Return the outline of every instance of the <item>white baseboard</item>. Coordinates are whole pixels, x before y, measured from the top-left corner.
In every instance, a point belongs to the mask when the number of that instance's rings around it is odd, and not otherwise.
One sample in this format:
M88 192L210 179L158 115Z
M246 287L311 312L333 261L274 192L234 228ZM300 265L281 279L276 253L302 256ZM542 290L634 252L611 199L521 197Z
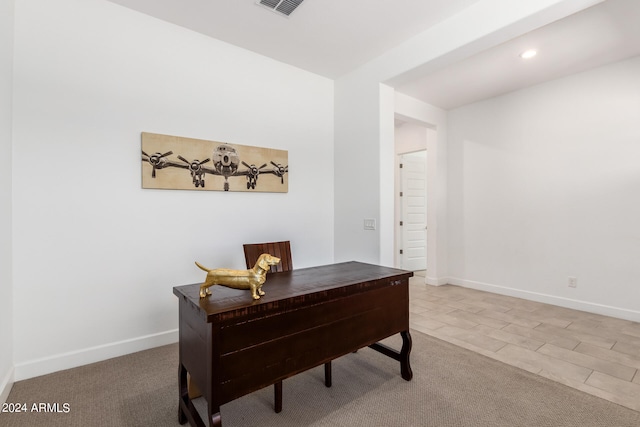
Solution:
M448 278L441 278L426 276L425 279L425 283L432 286L439 286L444 285L449 283Z
M7 373L0 383L0 404L7 402L8 397L12 388L14 381L14 368L12 367Z
M609 306L590 302L571 299L557 296L539 293L468 280L450 277L447 282L453 285L500 294L554 305L577 310L603 315L636 322L640 322L640 312L617 307Z
M15 365L15 381L18 381L84 365L152 348L177 342L178 340L178 330L177 329L135 338L84 349L20 363Z

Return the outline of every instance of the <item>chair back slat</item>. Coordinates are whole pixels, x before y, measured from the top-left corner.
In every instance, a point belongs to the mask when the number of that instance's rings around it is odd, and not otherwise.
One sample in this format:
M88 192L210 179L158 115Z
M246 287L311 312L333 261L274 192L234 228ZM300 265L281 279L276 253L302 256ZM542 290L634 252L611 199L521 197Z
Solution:
M293 269L290 245L290 241L282 241L278 242L271 242L251 244L243 244L247 269L253 268L259 256L264 253L268 253L281 259L279 264L271 266L270 272L276 272L289 271Z

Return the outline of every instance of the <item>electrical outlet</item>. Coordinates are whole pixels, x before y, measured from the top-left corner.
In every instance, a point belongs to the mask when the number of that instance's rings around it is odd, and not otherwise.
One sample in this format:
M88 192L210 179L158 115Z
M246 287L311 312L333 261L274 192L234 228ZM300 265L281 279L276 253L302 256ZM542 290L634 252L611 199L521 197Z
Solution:
M572 276L568 277L568 286L574 288L578 287L577 286L577 278L575 277L570 277Z

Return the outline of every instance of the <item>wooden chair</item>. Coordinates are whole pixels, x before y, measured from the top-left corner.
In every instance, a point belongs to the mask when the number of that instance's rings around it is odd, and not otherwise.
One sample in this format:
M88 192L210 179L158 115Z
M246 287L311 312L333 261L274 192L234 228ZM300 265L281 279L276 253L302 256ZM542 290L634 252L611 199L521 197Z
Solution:
M292 259L290 245L290 241L282 241L278 242L271 242L251 244L243 244L247 269L252 268L261 254L266 253L277 257L282 260L276 265L271 266L270 273L289 271L293 270ZM278 381L274 386L275 413L279 413L282 409L282 381ZM325 386L331 387L331 361L324 364L325 372Z
M293 269L290 245L290 241L282 241L280 242L275 242L251 244L244 244L244 252L247 269L253 268L260 255L264 253L268 253L281 259L279 264L271 266L270 272L277 272L290 271Z

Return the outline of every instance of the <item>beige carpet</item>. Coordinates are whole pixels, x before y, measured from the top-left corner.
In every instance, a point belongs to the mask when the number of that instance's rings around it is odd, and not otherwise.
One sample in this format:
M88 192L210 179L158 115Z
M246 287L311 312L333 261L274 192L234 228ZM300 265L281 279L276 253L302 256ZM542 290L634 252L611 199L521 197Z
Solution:
M398 363L368 348L338 359L333 363L333 386L327 389L323 384L323 368L319 367L284 381L283 411L278 415L273 412L273 390L269 387L222 406L222 422L224 427L253 426L267 427L274 426L452 426L510 426L560 427L565 426L640 427L640 413L584 393L414 331L412 357L413 379L410 383L400 379ZM177 426L177 345L170 345L82 367L15 383L7 403L26 403L29 411L34 403L60 404L60 410L64 410L64 402L69 404L69 413L0 413L0 426ZM392 345L399 345L399 340L394 337L389 340Z

